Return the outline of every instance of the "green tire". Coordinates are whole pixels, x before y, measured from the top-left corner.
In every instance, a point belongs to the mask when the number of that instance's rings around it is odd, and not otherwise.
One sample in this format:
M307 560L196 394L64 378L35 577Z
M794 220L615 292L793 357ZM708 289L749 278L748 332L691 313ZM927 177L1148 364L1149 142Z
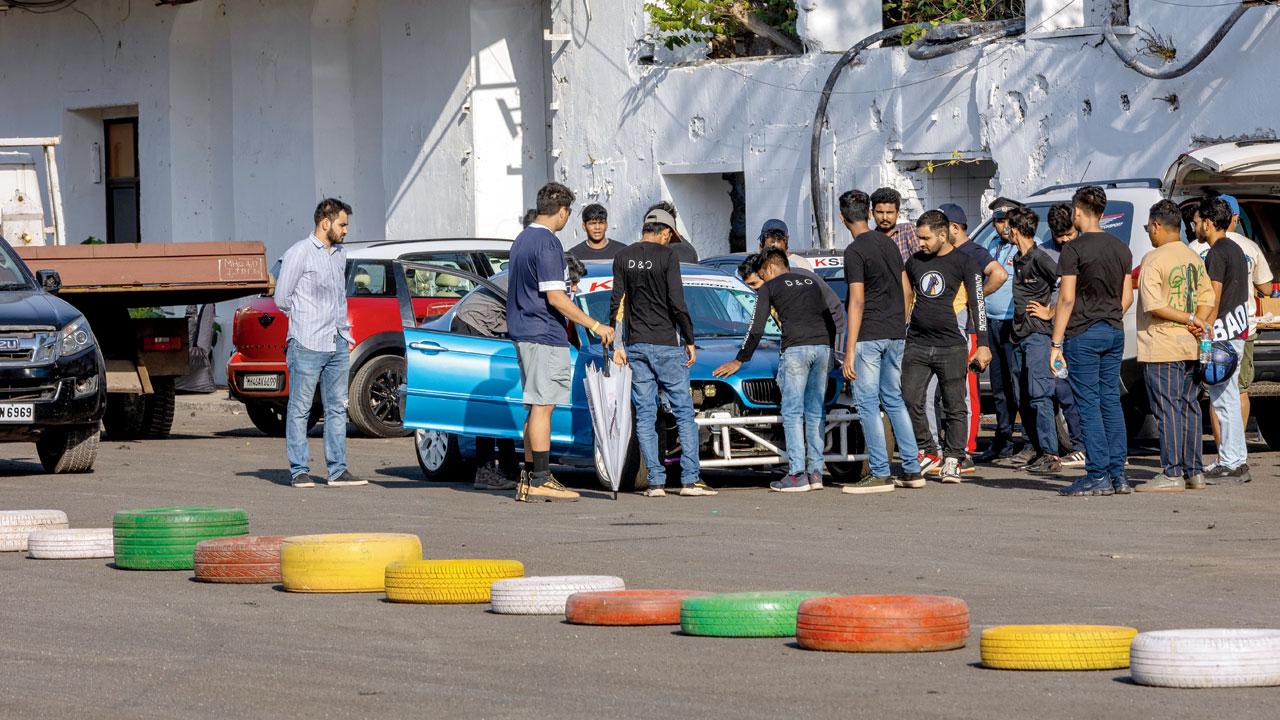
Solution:
M194 549L199 542L216 538L249 535L247 514L242 510L228 508L170 507L117 512L113 524L115 563L117 568L141 570L181 570L194 568Z
M247 514L243 509L194 506L179 506L120 511L115 514L112 526L116 528L160 527L195 525L218 524L248 521Z
M723 637L795 637L798 607L803 600L831 594L814 591L784 591L780 592L760 592L730 593L686 598L681 605L681 631L689 635Z

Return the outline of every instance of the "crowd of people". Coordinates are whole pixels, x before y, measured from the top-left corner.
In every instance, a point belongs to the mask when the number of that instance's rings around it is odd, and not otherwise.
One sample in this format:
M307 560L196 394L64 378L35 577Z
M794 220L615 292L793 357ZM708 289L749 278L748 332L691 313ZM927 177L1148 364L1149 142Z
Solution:
M758 252L746 257L737 273L759 296L739 354L714 370L714 377L730 377L755 354L771 317L781 329L778 379L788 474L769 485L776 492L801 492L823 488L827 379L838 361L860 417L868 457L862 477L842 489L849 495L925 487L927 475L953 485L977 470L976 463L1009 462L1030 473L1053 475L1083 465L1084 475L1059 491L1067 497L1132 493L1127 471L1127 434L1120 403L1125 311L1137 297L1137 354L1159 431L1162 472L1136 490L1166 492L1251 481L1244 439L1254 288L1270 288L1270 272L1258 246L1234 232L1240 207L1230 196L1208 197L1182 208L1165 199L1151 207L1146 231L1153 247L1134 272L1129 246L1101 227L1107 199L1103 188L1089 185L1046 212L1052 243L1037 242L1038 213L1004 197L990 205L1000 244L993 254L969 238L965 209L950 203L922 213L914 224L900 221L901 197L891 189L845 191L839 198L839 215L851 239L843 252L847 306L813 270L810 260L791 252L786 222L772 218L761 227ZM557 481L549 469L551 416L556 406L569 404L573 376L567 327L575 322L613 349L612 362L630 366L637 442L648 477L647 497L666 496L666 473L655 427L660 397L666 397L683 449L700 446L688 380L697 352L679 266L698 257L676 229L675 208L665 201L647 209L638 243L609 239L607 210L593 203L580 213L587 240L565 252L556 234L570 222L574 193L558 182L540 188L511 251L503 301L491 292L474 293L459 307L454 324L470 333L507 337L515 344L528 416L523 431L524 466L517 467L513 442L477 439L477 488L515 491L519 501L576 500L580 495ZM286 253L276 303L290 316L289 363L292 380L287 443L294 486L312 486L305 453L305 414L318 384L327 410L344 404L340 353L345 317L337 311L348 206L327 199L316 211L316 232ZM608 322L596 321L573 302L572 291L588 259L613 260L613 283ZM976 375L989 368L997 418L996 432L983 452L976 453L980 408ZM339 421L325 429L329 484L359 484L345 467ZM698 452L683 452L679 496L716 495L700 477ZM1204 467L1200 388L1209 390L1218 449L1217 463ZM902 471L895 477L882 416L891 428ZM1062 447L1056 420L1061 411L1071 447Z

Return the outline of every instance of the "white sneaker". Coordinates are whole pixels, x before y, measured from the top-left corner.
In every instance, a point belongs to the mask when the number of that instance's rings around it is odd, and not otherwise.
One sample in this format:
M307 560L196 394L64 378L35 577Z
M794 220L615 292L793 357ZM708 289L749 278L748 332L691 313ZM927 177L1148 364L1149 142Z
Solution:
M1086 456L1084 452L1078 450L1061 457L1061 465L1064 467L1083 467L1086 463Z
M657 487L651 487L642 491L641 495L645 497L666 497L665 489Z
M949 457L944 460L941 472L941 482L948 484L960 484L962 480L960 471L959 460L955 458Z

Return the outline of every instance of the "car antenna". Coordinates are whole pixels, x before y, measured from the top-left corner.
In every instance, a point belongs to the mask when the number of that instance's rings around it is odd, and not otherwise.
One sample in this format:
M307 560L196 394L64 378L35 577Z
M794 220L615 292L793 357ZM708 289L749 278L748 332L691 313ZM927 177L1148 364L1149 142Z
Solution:
M1091 159L1090 159L1081 175L1079 182L1083 183L1090 167L1091 167Z

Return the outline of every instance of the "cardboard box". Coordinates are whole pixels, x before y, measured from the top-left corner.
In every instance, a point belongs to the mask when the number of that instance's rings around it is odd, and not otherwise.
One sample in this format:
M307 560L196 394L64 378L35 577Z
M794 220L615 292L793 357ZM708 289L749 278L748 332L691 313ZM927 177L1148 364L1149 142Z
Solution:
M1264 297L1266 298L1258 298L1259 318L1259 322L1263 324L1280 324L1280 298Z

